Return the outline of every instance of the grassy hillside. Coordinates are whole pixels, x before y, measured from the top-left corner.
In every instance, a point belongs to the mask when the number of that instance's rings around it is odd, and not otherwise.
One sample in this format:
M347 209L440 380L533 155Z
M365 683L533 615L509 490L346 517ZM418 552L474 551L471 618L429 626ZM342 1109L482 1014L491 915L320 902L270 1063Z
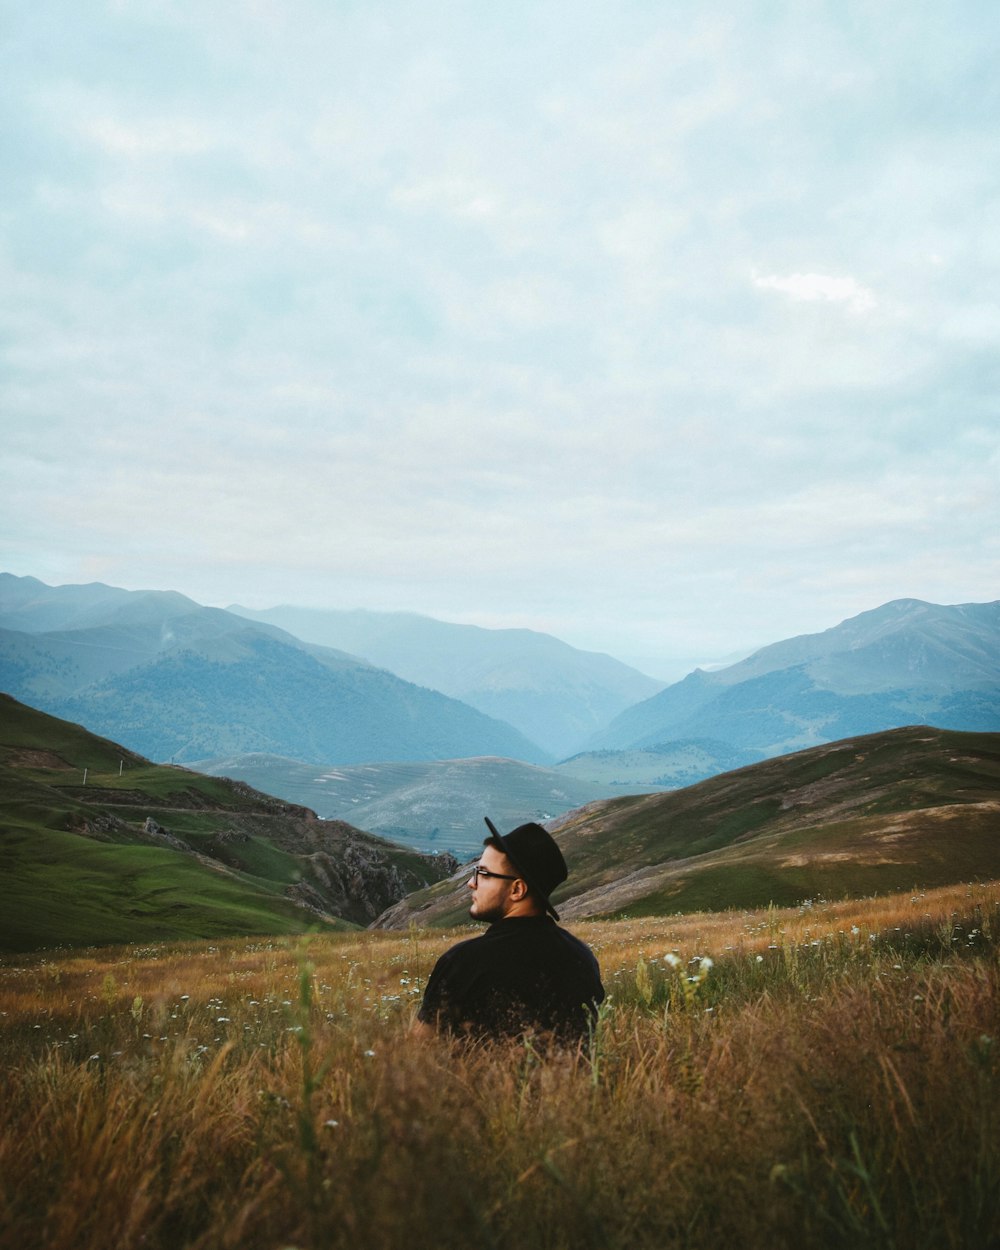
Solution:
M43 946L295 932L366 922L405 891L438 879L445 863L384 842L341 822L322 822L308 809L290 805L239 784L150 762L108 740L0 695L0 860L4 904L0 909L0 949L25 950Z
M767 761L674 792L624 797L590 805L552 826L570 867L570 880L554 895L563 916L646 915L794 903L806 898L834 898L1000 876L1000 736L912 727L839 742ZM458 923L468 908L462 879L456 879L404 900L384 922Z
M546 1051L533 1042L467 1046L413 1039L408 1029L436 957L467 932L347 933L296 942L235 940L0 958L0 1242L10 1250L277 1250L414 1250L995 1250L1000 1239L1000 885L993 883L808 907L577 924L573 929L596 951L609 997L592 1039L578 1051Z
M484 836L483 816L489 814L496 823L511 826L527 820L548 821L578 806L617 793L613 787L551 769L493 757L423 762L395 762L321 768L280 757L253 754L195 762L196 767L209 774L238 778L262 790L308 806L326 818L345 819L372 832L424 851L449 851L463 859L477 854Z

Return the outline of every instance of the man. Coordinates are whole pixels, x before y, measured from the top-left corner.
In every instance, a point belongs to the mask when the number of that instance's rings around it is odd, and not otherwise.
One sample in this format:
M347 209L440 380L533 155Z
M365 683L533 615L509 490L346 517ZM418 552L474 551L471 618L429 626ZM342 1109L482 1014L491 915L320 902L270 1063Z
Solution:
M469 915L490 925L483 935L462 942L446 951L433 968L415 1026L416 1033L428 1035L436 1030L468 1038L515 1037L530 1033L571 1045L586 1037L604 993L597 961L589 947L554 922L559 918L548 896L569 875L562 853L551 835L537 823L524 824L501 836L487 817L490 836L467 884L472 893Z

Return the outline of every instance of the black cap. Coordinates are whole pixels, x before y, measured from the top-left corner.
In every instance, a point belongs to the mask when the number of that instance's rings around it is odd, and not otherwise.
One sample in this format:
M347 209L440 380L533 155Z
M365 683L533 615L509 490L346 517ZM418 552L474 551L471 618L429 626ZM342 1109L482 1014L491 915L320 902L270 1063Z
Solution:
M541 825L533 822L522 825L502 836L489 818L484 817L492 836L484 840L484 844L493 845L508 857L533 894L543 903L547 912L558 920L558 914L549 900L549 896L556 887L568 878L568 871L564 858L555 840Z

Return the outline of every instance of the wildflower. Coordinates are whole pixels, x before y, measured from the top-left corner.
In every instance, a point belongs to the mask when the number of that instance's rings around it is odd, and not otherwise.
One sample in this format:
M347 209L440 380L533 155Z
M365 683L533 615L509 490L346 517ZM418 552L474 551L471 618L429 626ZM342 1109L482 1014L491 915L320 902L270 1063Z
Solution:
M681 960L677 954L672 952L669 952L663 956L663 961L672 968L678 968L681 964Z
M764 959L763 955L759 954L756 957L756 962L760 963L764 961Z

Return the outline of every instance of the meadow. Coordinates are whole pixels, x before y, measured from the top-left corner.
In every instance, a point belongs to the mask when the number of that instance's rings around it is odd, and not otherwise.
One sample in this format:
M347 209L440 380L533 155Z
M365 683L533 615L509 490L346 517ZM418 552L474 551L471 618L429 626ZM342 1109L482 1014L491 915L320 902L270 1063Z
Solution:
M135 946L9 956L0 963L0 1245L11 1250L183 1250L449 1247L769 1247L976 1248L1000 1247L1000 882L833 903L815 899L792 908L576 923L570 927L595 946L610 996L593 1035L579 1052L546 1051L537 1041L470 1047L407 1035L436 955L470 930L359 931L310 937Z

